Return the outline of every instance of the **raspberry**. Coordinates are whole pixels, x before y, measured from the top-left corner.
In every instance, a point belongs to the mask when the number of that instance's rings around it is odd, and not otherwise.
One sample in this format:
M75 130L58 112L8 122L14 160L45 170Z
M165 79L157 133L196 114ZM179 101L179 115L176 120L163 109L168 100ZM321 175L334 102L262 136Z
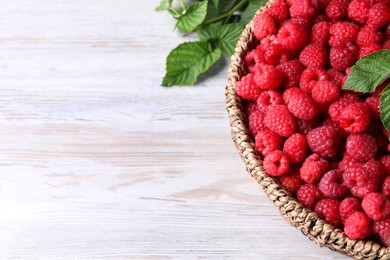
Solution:
M257 106L256 102L252 101L248 101L246 100L243 105L243 109L244 109L246 115L250 115L252 113L257 110Z
M314 67L321 68L325 66L327 62L328 56L328 55L327 51L325 47L319 44L314 43L306 46L302 51L299 56L299 61L300 59L301 63L307 67Z
M340 116L339 122L341 127L348 132L353 134L357 133L361 133L365 131L369 125L370 123L370 109L366 102L358 102L350 105L343 110Z
M315 15L316 13L316 9L311 6L310 0L303 0L299 1L294 1L290 8L290 14L291 18L300 18L309 19Z
M383 26L388 24L390 21L390 8L387 4L381 3L379 3L374 5L369 9L367 23L368 25L372 25L374 29L377 29Z
M255 137L255 146L258 152L263 154L264 156L275 150L279 149L282 143L282 137L275 133L267 129L258 132Z
M336 131L330 126L321 126L316 128L309 132L307 136L307 140L309 147L314 153L318 153L322 157L331 159L336 157L338 148L340 141Z
M274 89L279 87L282 82L281 75L281 73L274 67L276 66L266 64L262 63L264 64L260 64L256 65L255 69L254 78L253 78L258 87L262 89Z
M266 12L274 19L274 21L280 24L286 20L289 14L287 4L282 0L276 0L267 10Z
M379 31L374 30L371 26L366 26L361 29L360 30L357 36L356 41L357 46L361 48L367 46L375 45L379 45L381 43L382 37L382 33Z
M359 32L359 26L353 23L349 22L336 22L330 26L329 33L330 33L329 44L330 46L334 46L335 43L339 41L346 41L355 42Z
M339 168L340 169L345 171L348 168L352 166L359 166L363 167L364 164L361 162L355 160L350 156L346 154L345 154L343 159L340 161L338 166Z
M288 110L296 117L303 120L310 120L317 116L319 111L318 110L315 101L308 95L299 88L295 87L294 88L290 88L286 90L283 94L283 98L284 102L287 106Z
M340 90L338 86L330 81L326 80L322 80L324 81L318 81L314 86L312 90L312 98L317 102L320 104L323 104L331 102L339 98L340 94Z
M373 232L379 235L379 238L384 245L389 247L390 245L390 218L388 218L388 219L376 221L374 221L373 226Z
M330 51L329 58L330 56L330 63L332 67L341 71L342 71L353 65L357 60L359 53L359 51L357 47L350 42L339 41L335 43L334 44Z
M368 16L368 12L370 8L370 4L369 1L365 0L354 0L350 2L348 8L348 17L352 20L358 23L363 24L367 21Z
M329 115L333 121L338 122L340 121L342 111L347 107L352 104L356 103L360 101L359 97L355 94L349 93L345 93L347 94L342 94L339 99L331 103L328 111Z
M345 222L348 217L353 213L357 211L362 211L361 202L360 200L354 197L348 197L344 199L343 199L341 203L339 208L341 217L343 222Z
M255 100L257 99L259 95L261 90L260 89L256 84L254 80L254 74L250 73L241 78L241 80L236 82L235 87L235 88L237 95L245 99L250 100Z
M296 18L291 18L291 22L292 22L297 25L301 26L306 32L309 32L312 26L312 22L311 19L309 19L298 17L294 17ZM307 40L310 40L310 37L309 34Z
M264 59L267 64L275 65L278 64L281 57L283 51L282 47L278 44L271 44L270 46L263 51L263 55Z
M277 38L275 34L274 34L266 36L264 39L262 39L260 43L256 48L256 51L257 49L259 53L263 53L271 44L278 44Z
M344 82L343 82L345 75L345 74L338 70L333 68L332 68L327 71L328 72L330 81L337 85L340 89L342 87Z
M330 36L329 32L330 26L330 25L328 22L324 21L316 24L312 27L311 34L311 41L312 43L316 43L316 42L323 45L327 44Z
M284 137L287 137L291 135L295 132L296 127L295 123L294 118L285 105L273 105L269 106L266 112L264 120L265 125L272 131Z
M290 162L287 155L285 155L282 151L278 150L275 150L266 155L263 162L263 166L265 170L269 175L274 176L281 176L285 174L289 171L290 167Z
M379 220L387 218L390 214L390 201L388 201L386 197L380 193L376 192L375 192L365 195L362 201L362 207L364 211L367 215L370 218L374 220Z
M293 193L297 192L299 188L302 184L303 182L301 178L300 177L299 172L295 170L295 171L286 174L279 177L279 180L282 186L288 191L292 193Z
M324 173L329 169L329 165L328 161L322 158L317 154L313 154L306 158L306 159L302 165L301 169L300 170L300 175L302 179L308 183L314 183L321 179Z
M317 127L318 127L320 122L319 122L318 118L314 118L313 120L305 120L297 119L296 122L296 126L297 132L302 133L300 134L306 135L312 130Z
M274 105L283 104L283 100L281 94L276 91L277 90L265 90L261 92L257 100L257 109L261 112L265 113L268 106L270 105Z
M268 13L264 12L260 13L254 17L253 21L254 25L254 33L255 37L261 40L267 36L270 35L275 34L278 30L277 26L274 20Z
M344 182L351 192L355 197L363 198L366 195L372 192L376 192L378 189L379 182L377 178L372 178L372 173L363 166L351 166L345 170L343 176Z
M325 119L322 124L324 126L331 126L337 133L340 137L345 138L348 136L348 133L347 133L342 129L338 123L334 121L330 118L329 117Z
M283 148L283 152L287 155L292 163L300 163L304 161L308 147L306 139L302 134L296 133L287 138L287 139L284 144Z
M300 88L305 92L309 94L311 93L314 86L317 82L325 80L328 80L329 76L327 72L325 70L318 68L306 68L302 73L300 80Z
M344 227L344 231L346 235L347 236L351 239L364 239L368 237L371 233L371 225L370 220L367 216L367 215L361 212L354 212L346 219Z
M372 159L375 159L375 157L377 150L377 145L374 138L371 135L367 134L352 134L348 136L346 143L346 153L353 159L357 161L364 162L366 162Z
M383 44L383 49L385 49L390 50L390 40L386 40Z
M373 44L375 45L366 46L362 47L359 51L359 54L358 59L360 59L365 56L371 53L381 50L383 48L379 45L377 45Z
M286 21L279 30L277 34L277 38L280 45L284 48L288 50L295 50L300 49L305 46L308 41L309 37L306 31L303 27L296 24L290 21Z
M375 179L379 184L385 175L385 170L383 165L378 161L374 160L371 160L364 164L364 168L368 171L372 179Z
M253 111L249 116L249 122L248 124L250 132L255 136L258 132L266 129L266 125L264 123L265 114L260 112L261 111Z
M317 23L324 22L328 21L328 19L326 15L322 13L319 14L313 18L313 25L316 25ZM329 2L328 0L326 1Z
M390 196L390 176L389 176L385 178L382 183L382 194L386 196L389 200Z
M259 52L259 51L255 49L246 54L246 55L244 59L244 63L246 71L250 72L248 73L252 73L256 72L254 70L256 64L264 62L264 60L262 56Z
M333 225L339 228L342 224L339 208L341 202L337 199L331 198L323 198L316 203L314 210L320 217L324 217L326 222Z
M311 0L310 3L311 6L318 10L325 8L328 4L329 4L330 0Z
M371 116L377 119L380 119L380 95L373 95L369 97L368 97L365 102L369 105L370 111Z
M386 176L390 176L390 155L385 155L379 158L379 162L383 165L385 172Z
M348 187L344 184L343 183L343 172L340 170L331 170L324 174L319 183L318 186L320 190L326 197L335 198L339 198L344 196L348 191Z
M325 12L328 17L328 18L333 19L333 20L346 18L348 14L348 6L350 1L348 0L331 0L326 8Z
M281 73L283 77L284 82L287 88L294 87L298 86L299 84L300 78L302 73L304 69L304 67L299 60L289 60L291 61L287 61L280 64L276 67Z
M322 197L322 195L320 191L316 185L314 184L309 183L302 185L298 190L296 196L297 196L297 200L307 208L311 210L314 206L316 201Z

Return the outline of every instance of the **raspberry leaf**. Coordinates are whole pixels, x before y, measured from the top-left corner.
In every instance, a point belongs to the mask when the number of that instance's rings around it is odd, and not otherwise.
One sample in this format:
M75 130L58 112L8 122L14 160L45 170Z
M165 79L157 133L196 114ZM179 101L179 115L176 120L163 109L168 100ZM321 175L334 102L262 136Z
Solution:
M253 17L258 9L268 1L266 0L250 0L248 5L241 15L241 19L240 23L244 25L245 26Z
M182 85L193 85L196 81L198 76L206 71L217 61L221 58L221 50L212 48L211 44L207 42L186 42L181 44L171 51L167 58L166 73L161 84L164 86Z
M240 35L243 29L243 25L236 23L231 24L227 24L223 25L219 24L212 24L206 27L199 30L198 34L200 41L204 41L209 42L216 48L220 48L223 53L228 55L232 55L234 53L234 49Z
M384 82L390 75L390 50L380 50L364 57L360 60L353 66L351 71L345 84L342 88L359 92L370 93L374 92L378 85Z
M154 9L157 11L163 11L167 10L171 7L173 0L162 0L160 4Z
M380 100L380 114L381 120L386 129L390 132L390 85L388 85L382 92Z
M179 29L186 32L191 32L204 21L205 17L206 17L208 1L206 0L207 1L199 2L195 2L190 5L186 10L184 10L182 14L178 19L176 26Z

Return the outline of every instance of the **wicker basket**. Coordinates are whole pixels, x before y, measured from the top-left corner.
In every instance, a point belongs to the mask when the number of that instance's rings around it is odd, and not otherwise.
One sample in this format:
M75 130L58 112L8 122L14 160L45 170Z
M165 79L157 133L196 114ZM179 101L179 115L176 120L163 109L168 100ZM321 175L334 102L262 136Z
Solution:
M229 116L231 129L232 138L246 166L246 168L251 177L263 188L269 199L273 202L287 222L298 229L310 239L314 241L321 246L327 247L342 254L358 259L390 259L390 248L384 247L372 241L354 240L350 239L340 230L320 219L317 214L306 208L292 197L290 193L283 188L276 179L270 176L264 171L261 160L255 151L254 144L250 137L248 128L246 126L246 117L243 112L242 101L237 95L234 88L235 83L245 74L244 65L244 58L247 52L256 44L256 40L253 34L253 21L251 21L243 31L235 49L235 53L231 58L231 63L229 69L228 80L225 92L226 98L226 108ZM274 2L271 0L257 12L263 12Z

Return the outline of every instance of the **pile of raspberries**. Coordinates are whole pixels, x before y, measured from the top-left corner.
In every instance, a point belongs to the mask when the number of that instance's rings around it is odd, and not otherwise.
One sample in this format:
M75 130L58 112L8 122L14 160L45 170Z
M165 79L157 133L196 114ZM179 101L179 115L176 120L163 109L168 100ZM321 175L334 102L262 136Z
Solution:
M379 241L390 247L390 170L389 135L381 122L379 113L380 95L387 82L378 87L375 93L368 94L342 90L352 66L363 56L382 49L390 49L390 0L276 0L270 8L254 17L254 34L257 39L255 49L249 50L244 59L246 74L235 85L236 93L244 99L244 109L248 119L248 127L255 142L256 150L263 160L263 167L268 174L274 177L306 207L313 210L327 222L341 229L350 239L365 239Z

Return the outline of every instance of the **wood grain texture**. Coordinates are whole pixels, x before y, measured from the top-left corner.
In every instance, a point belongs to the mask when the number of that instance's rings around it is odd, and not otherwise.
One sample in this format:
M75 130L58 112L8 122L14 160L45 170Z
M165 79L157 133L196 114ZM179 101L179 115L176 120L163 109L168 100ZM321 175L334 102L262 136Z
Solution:
M203 76L197 86L165 89L159 86L165 69L165 57L179 42L195 40L195 36L182 37L178 32L172 32L173 22L167 14L153 12L159 1L110 0L81 1L42 0L38 1L14 0L1 2L0 15L0 255L0 259L345 259L338 254L316 245L286 223L256 184L248 176L230 137L227 115L224 108L224 86L226 82L227 61L222 61L207 75L214 75L207 79Z

